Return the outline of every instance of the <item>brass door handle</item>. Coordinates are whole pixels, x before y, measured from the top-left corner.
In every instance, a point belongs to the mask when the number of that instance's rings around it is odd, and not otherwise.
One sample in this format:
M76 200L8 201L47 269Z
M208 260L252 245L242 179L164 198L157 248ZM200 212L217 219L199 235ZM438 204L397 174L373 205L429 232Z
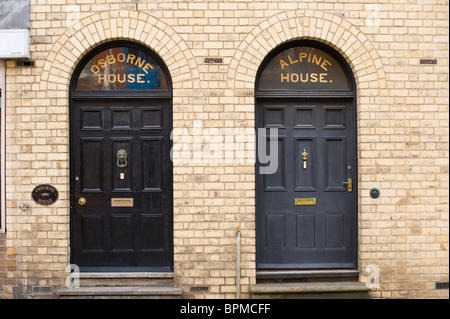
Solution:
M347 184L348 186L348 192L352 192L352 179L350 178L348 178L347 182L343 182L343 184Z
M78 199L78 203L81 207L82 206L86 204L86 199L83 197L82 197Z

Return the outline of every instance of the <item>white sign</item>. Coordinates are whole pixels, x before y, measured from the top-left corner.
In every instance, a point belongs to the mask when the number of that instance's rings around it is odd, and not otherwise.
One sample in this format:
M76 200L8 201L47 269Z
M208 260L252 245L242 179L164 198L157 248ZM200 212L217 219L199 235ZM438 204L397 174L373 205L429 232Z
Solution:
M22 58L30 58L30 53L29 47L30 39L29 30L25 29L13 29L9 30L0 30L0 59Z

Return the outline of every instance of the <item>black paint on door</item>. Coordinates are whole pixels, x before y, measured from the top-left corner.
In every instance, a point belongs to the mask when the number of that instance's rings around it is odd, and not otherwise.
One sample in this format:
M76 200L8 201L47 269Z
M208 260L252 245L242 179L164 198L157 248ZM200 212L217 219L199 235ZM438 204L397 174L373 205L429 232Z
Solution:
M170 137L172 126L172 108L170 95L150 92L120 92L116 94L93 92L84 93L72 92L70 117L71 135L71 233L72 263L77 264L82 271L173 271L173 185L172 164L170 153L172 145ZM118 150L126 151L126 159L118 158Z
M256 260L258 269L357 269L357 172L355 99L352 92L333 91L309 92L300 90L288 92L275 91L262 93L257 91L256 110L256 128L265 128L266 135L270 136L270 128L277 128L278 168L274 174L260 174L260 168L266 165L256 161L256 243L257 253ZM350 192L347 183L351 178L353 190ZM305 168L302 153L308 153ZM269 137L266 137L266 149L270 150Z

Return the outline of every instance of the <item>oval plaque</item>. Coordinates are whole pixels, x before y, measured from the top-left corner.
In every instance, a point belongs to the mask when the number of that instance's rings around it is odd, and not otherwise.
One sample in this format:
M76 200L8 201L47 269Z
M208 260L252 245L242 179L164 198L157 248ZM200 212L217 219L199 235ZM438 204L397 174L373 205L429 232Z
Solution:
M35 187L32 193L32 197L35 202L40 205L47 206L51 205L57 201L59 196L58 192L56 188L50 185L38 185L40 186Z

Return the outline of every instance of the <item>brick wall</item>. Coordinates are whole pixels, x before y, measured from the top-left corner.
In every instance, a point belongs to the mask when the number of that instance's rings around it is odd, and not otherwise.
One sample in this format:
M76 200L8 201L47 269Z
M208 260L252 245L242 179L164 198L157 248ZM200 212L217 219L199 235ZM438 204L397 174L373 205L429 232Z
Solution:
M13 273L17 270L16 259L16 248L8 248L6 244L6 234L0 234L0 297L4 299L7 295L7 291L4 288L16 285L16 281L14 277L8 275L8 273Z
M70 1L43 0L31 2L31 57L35 62L35 68L18 68L13 61L7 61L7 181L8 247L18 247L16 275L19 287L63 287L70 248L69 219L69 152L68 87L72 73L81 57L99 44L113 39L127 39L143 43L160 55L168 67L173 81L174 131L193 134L195 120L206 128L254 128L254 84L256 73L262 61L272 49L287 41L308 38L325 43L338 50L352 67L357 82L359 173L359 263L363 275L368 275L367 266L376 264L380 272L380 288L374 291L373 296L392 298L433 298L448 297L448 290L434 290L434 282L448 280L448 10L444 1L392 1L367 4L356 1L323 2L309 1L199 1L195 2L163 1ZM242 232L242 292L244 297L255 275L255 180L253 164L245 161L237 163L192 162L180 157L174 160L174 230L175 270L178 282L188 297L235 297L235 232ZM50 207L39 207L29 198L33 186L49 182L59 189L59 201ZM190 286L209 286L208 293L190 294ZM204 57L223 57L223 64L213 65L204 63ZM374 201L368 193L371 187L381 188L382 196ZM420 58L437 58L437 65L419 65ZM23 203L31 205L30 211L24 214L17 208ZM247 143L245 148L251 150L253 143Z

